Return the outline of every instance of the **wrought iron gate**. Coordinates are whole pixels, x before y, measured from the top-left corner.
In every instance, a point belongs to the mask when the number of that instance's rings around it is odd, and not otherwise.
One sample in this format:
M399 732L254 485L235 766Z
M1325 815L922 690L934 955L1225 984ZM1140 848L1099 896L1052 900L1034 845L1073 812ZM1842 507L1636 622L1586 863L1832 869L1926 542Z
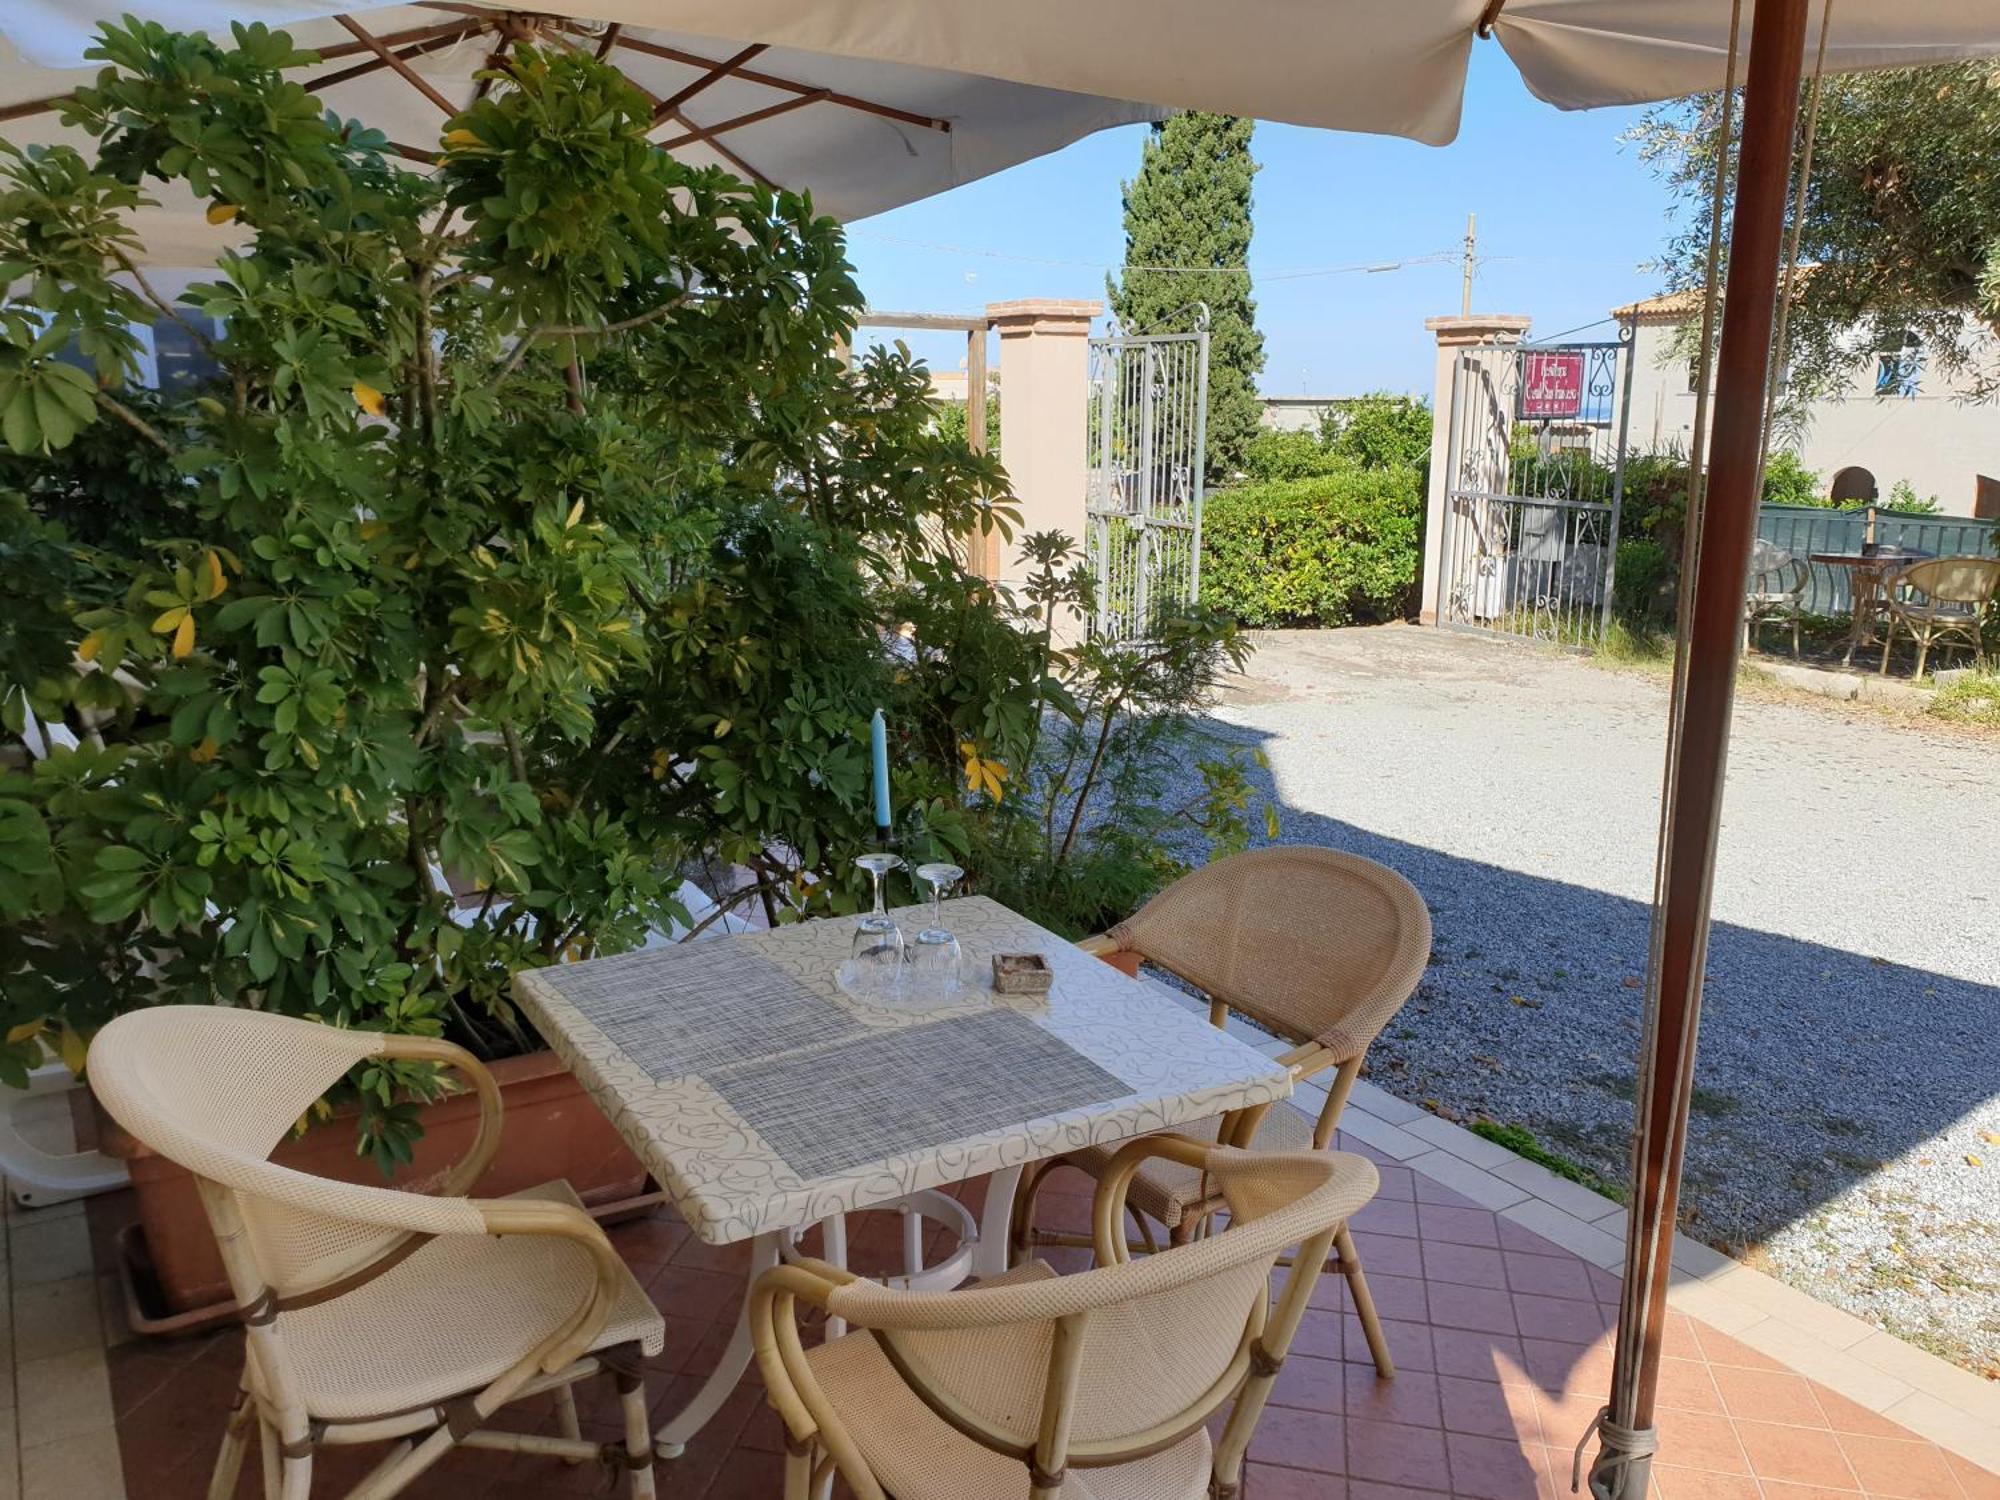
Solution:
M1600 639L1612 615L1632 372L1630 331L1619 341L1463 351L1454 366L1447 447L1446 504L1440 554L1438 616L1439 622L1569 645L1589 645Z
M1193 332L1143 335L1123 334L1116 328L1090 343L1089 468L1086 499L1086 562L1098 585L1092 631L1099 640L1145 640L1163 610L1195 602L1199 592L1209 337L1207 308L1200 307Z

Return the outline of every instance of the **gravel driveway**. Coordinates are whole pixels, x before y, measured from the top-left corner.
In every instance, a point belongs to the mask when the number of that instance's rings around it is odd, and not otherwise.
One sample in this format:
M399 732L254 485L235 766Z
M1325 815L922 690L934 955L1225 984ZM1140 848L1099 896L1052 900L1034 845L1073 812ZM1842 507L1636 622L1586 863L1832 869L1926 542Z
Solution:
M1685 1203L1688 1231L1965 1366L2000 1370L2000 741L1953 736L1833 704L1747 701L1739 706L1732 750ZM1437 925L1430 976L1371 1054L1374 1080L1414 1103L1526 1127L1552 1150L1617 1180L1625 1175L1665 721L1666 684L1510 644L1426 628L1271 633L1213 716L1215 733L1267 751L1284 841L1324 843L1376 857L1404 872L1426 895Z

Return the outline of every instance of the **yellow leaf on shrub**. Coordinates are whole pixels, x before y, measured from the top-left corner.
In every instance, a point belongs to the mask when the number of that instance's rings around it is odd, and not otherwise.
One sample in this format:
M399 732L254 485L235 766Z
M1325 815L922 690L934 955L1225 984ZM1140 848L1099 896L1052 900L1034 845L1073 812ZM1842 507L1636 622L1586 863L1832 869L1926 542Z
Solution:
M172 656L177 659L185 658L192 652L195 641L195 625L191 614L185 614L175 632L172 647Z
M212 548L205 555L205 561L208 572L208 585L207 598L212 600L220 596L226 589L226 580L220 558Z
M725 718L718 721L714 731L714 738L719 739L726 737L730 732L733 726L733 721Z
M386 407L383 393L364 381L356 381L351 390L357 404L365 411L372 415L380 417L385 414Z
M77 647L77 655L86 662L95 662L108 637L108 631L101 628L91 631Z
M155 618L150 628L155 634L166 634L174 631L189 616L186 606L175 606L165 610Z
M481 138L472 130L460 128L446 132L442 138L444 144L453 148L475 147L483 144Z
M189 759L198 764L205 764L213 761L219 752L217 741L205 736L198 744L189 751Z
M46 1024L44 1019L36 1019L13 1027L6 1034L6 1044L13 1045L32 1039L41 1034Z
M62 1028L59 1040L58 1051L61 1060L74 1076L81 1077L85 1070L88 1048L84 1040L66 1022Z
M221 201L217 201L209 206L206 212L206 221L211 225L219 225L227 223L235 219L239 211L236 205Z

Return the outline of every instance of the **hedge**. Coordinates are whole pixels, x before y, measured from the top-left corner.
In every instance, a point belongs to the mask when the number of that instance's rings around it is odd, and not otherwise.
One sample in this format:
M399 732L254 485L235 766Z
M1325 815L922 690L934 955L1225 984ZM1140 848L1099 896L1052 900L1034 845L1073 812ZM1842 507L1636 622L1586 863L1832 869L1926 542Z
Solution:
M1226 610L1247 627L1338 625L1402 618L1408 611L1420 572L1422 499L1417 474L1409 468L1350 469L1332 474L1225 489L1209 494L1204 507L1201 584L1203 601Z

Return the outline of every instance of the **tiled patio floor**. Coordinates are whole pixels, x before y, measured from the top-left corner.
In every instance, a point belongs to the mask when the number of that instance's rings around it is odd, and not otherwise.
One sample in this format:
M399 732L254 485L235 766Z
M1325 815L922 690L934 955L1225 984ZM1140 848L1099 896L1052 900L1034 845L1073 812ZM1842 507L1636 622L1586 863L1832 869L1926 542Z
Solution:
M1617 1282L1610 1274L1428 1176L1381 1156L1383 1191L1355 1222L1356 1235L1400 1370L1394 1382L1378 1382L1339 1281L1325 1278L1252 1447L1248 1500L1553 1500L1568 1492L1570 1452L1606 1391ZM1683 1313L1673 1313L1662 1374L1662 1462L1655 1470L1661 1500L2000 1500L1999 1478ZM127 1491L136 1500L199 1500L236 1381L241 1339L231 1332L167 1341L126 1342L110 1351L109 1370ZM703 1246L666 1210L614 1230L613 1238L668 1316L668 1348L651 1373L656 1411L680 1405L720 1355L741 1295L743 1252ZM678 1500L777 1500L783 1437L753 1374L683 1458L660 1465L662 1495ZM447 1458L408 1494L430 1500L477 1495L483 1500L609 1494L605 1472L508 1455L462 1451ZM1063 1173L1045 1201L1044 1223L1087 1223L1086 1181ZM322 1465L314 1494L339 1495L368 1467L370 1450L334 1452ZM892 1250L893 1219L876 1215L854 1236L857 1263ZM587 1391L579 1400L589 1432L615 1438L609 1401ZM91 1205L99 1245L121 1209L116 1197ZM545 1401L514 1409L524 1425L553 1424ZM261 1492L247 1473L239 1494Z

